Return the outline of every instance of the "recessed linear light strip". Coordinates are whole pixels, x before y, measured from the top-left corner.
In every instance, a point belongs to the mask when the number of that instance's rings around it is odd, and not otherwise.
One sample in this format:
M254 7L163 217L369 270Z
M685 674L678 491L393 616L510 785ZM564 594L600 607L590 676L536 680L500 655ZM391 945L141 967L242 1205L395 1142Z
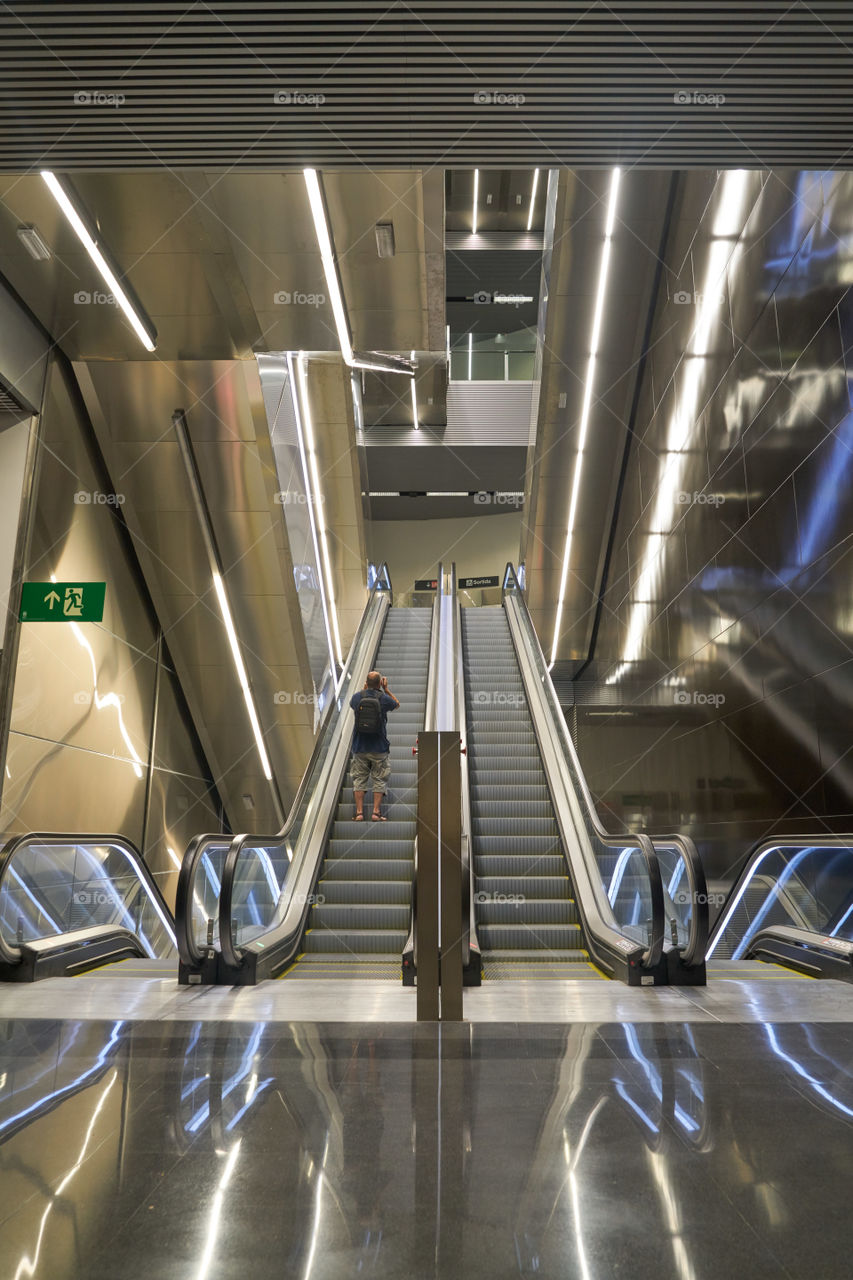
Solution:
M107 286L145 348L150 352L155 351L157 334L151 322L139 315L100 248L86 226L80 214L56 175L49 171L42 171L41 175L102 277Z
M413 418L413 422L414 430L419 430L420 427L418 414L416 381L413 376L411 383L411 395ZM411 358L413 364L415 360L415 351L411 351Z
M583 401L578 436L577 454L570 500L567 530L555 620L554 635L549 670L553 667L556 659L564 601L582 473L585 443L590 417L595 368L598 353L617 204L621 170L615 167L612 172L603 246L602 250Z
M305 168L304 175L327 287L332 307L341 354L346 364L353 366L353 351L348 319L343 299L320 180L316 170Z
M306 168L303 172L327 287L333 313L341 355L349 367L414 377L414 369L407 367L404 360L391 356L384 359L380 353L363 353L354 351L351 332L335 255L330 226L320 176L317 170Z
M271 783L273 800L278 817L283 823L284 817L281 802L273 775L232 615L223 578L221 562L195 458L190 441L184 411L176 410L171 419L189 482L219 606L232 654L232 658L245 703L263 773L267 781Z
M308 389L308 359L300 352L299 359L301 400L302 404L302 423L305 435L305 452L308 464L306 477L310 491L309 514L313 514L322 555L328 605L328 618L331 624L331 632L334 638L334 652L339 666L343 666L342 650L337 615L332 569L323 509L323 499L318 470ZM336 677L335 682L337 688L338 682Z
M267 781L272 781L272 773L247 675L223 582L219 572L214 572L212 576L219 605L232 653L233 660L243 694L263 771Z
M473 190L472 227L472 234L477 234L478 210L479 170L474 169Z
M537 190L540 170L537 167L534 171L531 193L529 212L526 231L530 232L532 228Z
M287 361L291 393L297 432L297 438L305 486L309 497L311 493L311 478L306 453L302 409L302 398L299 387L293 354L288 352ZM335 658L325 582L325 577L322 571L320 547L314 511L314 503L309 500L307 506L315 559L320 581L320 599L328 650L330 671L334 670Z

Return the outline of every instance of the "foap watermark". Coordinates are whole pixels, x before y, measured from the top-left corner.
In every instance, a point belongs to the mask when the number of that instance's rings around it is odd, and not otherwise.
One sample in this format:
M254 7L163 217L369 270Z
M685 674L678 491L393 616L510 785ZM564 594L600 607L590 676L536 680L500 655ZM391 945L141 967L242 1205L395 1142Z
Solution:
M680 491L677 496L677 500L680 505L691 505L708 506L717 508L723 505L725 501L725 495L718 493Z
M524 694L519 692L496 690L476 690L472 696L472 701L478 705L490 705L502 707L520 707L526 705Z
M324 905L326 901L325 895L317 893L293 893L292 901L299 905L309 905L313 906L318 905Z
M278 491L275 495L275 501L280 505L298 506L319 505L325 502L325 495L321 494L316 495L295 491Z
M73 696L73 702L78 705L85 706L89 706L95 702L95 693L83 690L79 690ZM123 706L125 702L125 695L121 694L111 693L108 696L110 706Z
M117 306L117 300L113 294L100 291L91 291L81 290L74 293L73 298L74 305L98 305Z
M683 705L706 706L717 708L724 706L726 699L723 693L708 693L695 690L680 690L675 693L673 700L675 705L685 706Z
M473 502L478 505L494 505L516 507L523 505L524 494L520 492L497 492L479 491L473 495Z
M107 493L99 491L76 491L73 497L74 505L88 505L121 507L125 502L127 497L122 493Z
M526 97L522 92L510 92L499 90L476 90L473 95L474 104L480 106L486 105L490 106L507 107L517 109L525 103Z
M119 93L109 93L101 91L92 91L80 90L73 93L73 102L75 106L82 106L109 107L115 109L122 107L126 101L126 95Z
M486 290L478 290L472 296L472 302L476 305L506 305L518 307L530 303L534 300L532 295L527 294L494 292Z
M725 302L725 294L706 294L699 291L678 290L673 295L673 302L677 305L691 305L704 306L708 304L723 306Z
M326 302L326 296L321 293L310 293L295 291L278 290L274 293L273 298L274 305L281 306L286 305L322 307Z
M316 705L318 702L319 695L313 692L309 693L301 691L277 690L273 696L273 702L277 705Z
M505 893L481 891L476 891L474 895L474 903L496 903L520 905L527 901L525 895L518 893Z
M297 90L277 90L273 96L274 105L285 106L308 107L317 109L325 103L327 97L321 92L305 92Z
M72 900L74 905L89 906L103 906L115 901L107 892L101 891L77 890L73 894Z
M695 106L709 106L718 109L726 103L726 96L721 93L713 93L697 90L679 90L674 92L673 97L674 104L680 106L690 105Z
M702 892L692 893L686 890L680 890L675 893L672 900L676 905L706 905L716 907L723 907L727 896L721 892Z

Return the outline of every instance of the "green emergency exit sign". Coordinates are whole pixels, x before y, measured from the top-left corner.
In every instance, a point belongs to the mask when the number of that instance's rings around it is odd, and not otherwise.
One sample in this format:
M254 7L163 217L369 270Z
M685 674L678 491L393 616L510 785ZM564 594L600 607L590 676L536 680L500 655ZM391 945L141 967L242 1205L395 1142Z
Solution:
M106 584L89 582L81 583L23 583L19 621L38 622L100 622L103 618Z

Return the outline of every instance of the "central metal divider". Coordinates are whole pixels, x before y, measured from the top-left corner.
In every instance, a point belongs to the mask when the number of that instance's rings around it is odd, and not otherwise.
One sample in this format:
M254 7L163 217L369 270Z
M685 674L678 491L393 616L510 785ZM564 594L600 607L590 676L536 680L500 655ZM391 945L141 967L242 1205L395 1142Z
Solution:
M463 976L461 796L460 735L455 730L427 731L418 738L418 852L417 875L418 931L417 1021L461 1021Z

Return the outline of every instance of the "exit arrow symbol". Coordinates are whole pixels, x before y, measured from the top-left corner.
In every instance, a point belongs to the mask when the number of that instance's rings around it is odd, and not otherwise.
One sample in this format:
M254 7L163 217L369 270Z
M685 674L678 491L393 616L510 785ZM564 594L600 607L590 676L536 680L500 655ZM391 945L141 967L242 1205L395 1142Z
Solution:
M45 603L48 603L51 610L52 611L54 604L58 604L60 600L59 594L54 591L50 591L45 597Z

